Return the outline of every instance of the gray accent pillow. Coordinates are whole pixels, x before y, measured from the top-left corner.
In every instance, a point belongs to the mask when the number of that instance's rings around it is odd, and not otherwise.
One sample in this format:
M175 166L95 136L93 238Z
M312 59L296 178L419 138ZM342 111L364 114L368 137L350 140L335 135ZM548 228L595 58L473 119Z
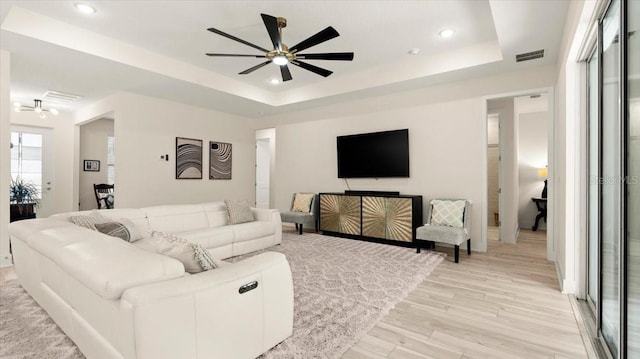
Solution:
M246 201L230 200L224 200L229 218L228 224L237 224L255 221L255 218L252 211L250 205Z
M94 230L98 230L95 226L96 223L104 223L109 221L107 218L103 217L100 213L94 210L90 213L92 214L84 215L70 216L68 219L71 223L89 229Z
M127 219L123 218L115 222L95 223L94 225L96 230L107 235L120 238L128 242L134 242L144 237L137 229L134 223Z
M171 257L182 262L187 272L192 274L204 271L215 269L220 267L220 263L211 256L208 251L198 244L190 243L185 239L172 234L156 231L152 231L152 237L144 239L145 243L141 248L150 249L157 253Z

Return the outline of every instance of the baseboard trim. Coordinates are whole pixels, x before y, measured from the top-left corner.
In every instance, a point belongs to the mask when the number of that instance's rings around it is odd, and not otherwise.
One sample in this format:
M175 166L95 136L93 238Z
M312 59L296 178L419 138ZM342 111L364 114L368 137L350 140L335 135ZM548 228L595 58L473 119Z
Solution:
M0 257L0 267L9 267L13 265L13 261L12 256L11 254L7 254L6 256Z
M560 289L561 292L564 292L564 283L563 276L557 261L554 261L558 282Z

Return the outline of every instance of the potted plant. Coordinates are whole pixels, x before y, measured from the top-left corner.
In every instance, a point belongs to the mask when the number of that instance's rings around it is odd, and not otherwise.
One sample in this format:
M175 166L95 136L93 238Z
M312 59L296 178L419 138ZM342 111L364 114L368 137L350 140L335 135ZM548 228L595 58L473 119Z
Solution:
M38 197L39 193L38 189L33 182L25 180L17 176L15 180L12 177L10 188L10 221L14 221L20 219L35 218L35 207L37 207L39 201Z

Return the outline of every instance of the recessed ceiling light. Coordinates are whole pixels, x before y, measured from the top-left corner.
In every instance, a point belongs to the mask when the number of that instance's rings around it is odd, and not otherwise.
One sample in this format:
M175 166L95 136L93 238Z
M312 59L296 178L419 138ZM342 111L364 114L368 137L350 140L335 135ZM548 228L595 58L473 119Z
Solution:
M417 55L420 51L420 49L418 48L414 48L410 50L409 49L408 54L413 55Z
M280 83L280 81L278 79L274 78L270 80L270 82L272 85L276 85Z
M448 38L452 36L456 32L452 29L443 29L438 33L440 37L444 38Z
M85 14L92 14L97 12L97 10L93 7L85 3L77 2L75 4L74 2L74 7L79 11Z

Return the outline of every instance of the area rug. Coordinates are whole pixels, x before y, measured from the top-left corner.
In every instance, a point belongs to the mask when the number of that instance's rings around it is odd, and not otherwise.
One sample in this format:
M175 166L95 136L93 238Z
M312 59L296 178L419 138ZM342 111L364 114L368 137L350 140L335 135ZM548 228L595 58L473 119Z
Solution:
M285 254L291 266L294 285L294 335L263 355L263 359L306 358L339 358L415 287L442 261L442 255L426 251L416 254L414 249L306 233L301 235L284 232L282 245L231 259L234 262L265 251L277 251ZM0 284L0 359L24 358L84 358L77 348L20 286L16 279Z

